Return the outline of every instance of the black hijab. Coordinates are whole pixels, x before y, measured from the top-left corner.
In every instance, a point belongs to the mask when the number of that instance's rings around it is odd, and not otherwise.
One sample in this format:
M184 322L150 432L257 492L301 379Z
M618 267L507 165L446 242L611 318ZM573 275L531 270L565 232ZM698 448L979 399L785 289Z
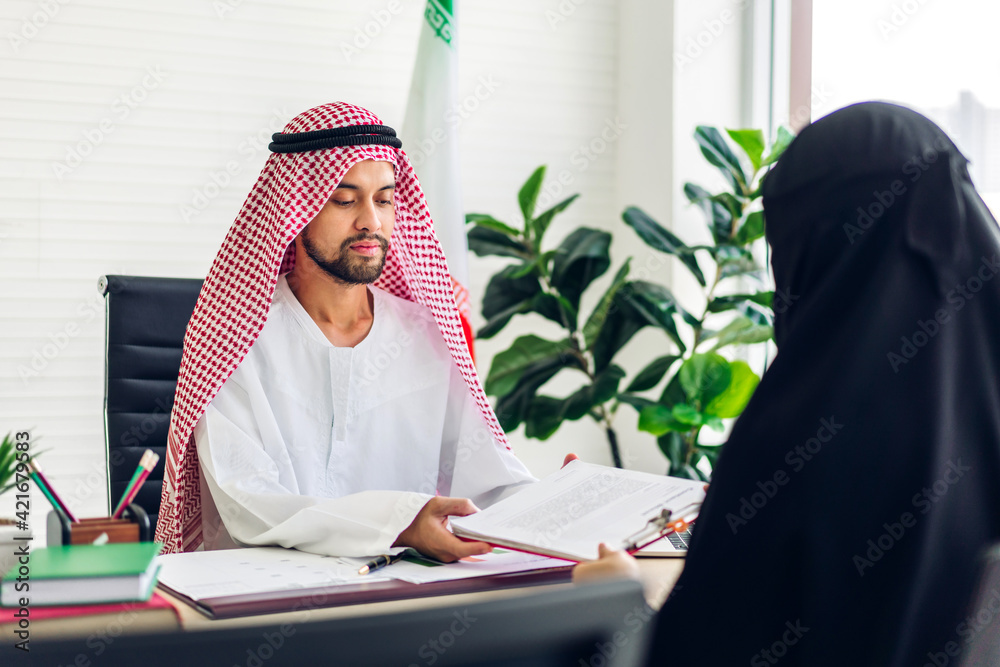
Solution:
M840 110L804 129L764 181L764 203L776 287L775 330L779 352L735 427L715 470L681 579L659 616L652 664L687 665L869 665L883 667L956 664L953 653L981 632L996 632L1000 621L985 629L982 615L968 619L980 552L1000 534L1000 231L969 179L965 158L937 126L913 111L887 104L866 102Z

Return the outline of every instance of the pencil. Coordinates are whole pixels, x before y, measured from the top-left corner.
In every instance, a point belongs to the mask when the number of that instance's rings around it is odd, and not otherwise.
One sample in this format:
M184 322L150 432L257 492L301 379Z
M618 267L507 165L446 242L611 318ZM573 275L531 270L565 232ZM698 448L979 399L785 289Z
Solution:
M63 511L70 520L75 523L78 520L70 510L66 504L59 496L38 465L33 459L29 459L28 464L30 476L35 480L36 484L54 507Z
M147 449L144 453L113 514L112 518L116 519L120 517L125 508L130 504L137 494L143 483L159 460L159 456L151 450Z

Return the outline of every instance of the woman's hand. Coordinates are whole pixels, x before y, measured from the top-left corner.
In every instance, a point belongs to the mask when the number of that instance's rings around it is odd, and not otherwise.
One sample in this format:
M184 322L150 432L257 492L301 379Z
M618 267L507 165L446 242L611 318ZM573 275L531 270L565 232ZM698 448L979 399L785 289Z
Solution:
M638 561L627 552L610 548L606 543L600 543L599 548L599 556L597 560L583 562L574 567L572 577L574 583L582 583L627 578L639 580L639 570Z

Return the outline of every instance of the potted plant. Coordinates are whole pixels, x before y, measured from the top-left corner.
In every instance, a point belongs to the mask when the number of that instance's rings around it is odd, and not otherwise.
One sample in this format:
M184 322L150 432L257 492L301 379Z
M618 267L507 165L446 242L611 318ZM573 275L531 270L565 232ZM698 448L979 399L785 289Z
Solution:
M545 166L537 168L517 193L523 222L518 229L487 214L467 214L469 248L479 256L500 256L514 260L490 279L483 300L484 327L476 334L481 338L493 337L516 316L534 312L558 325L562 333L555 341L532 333L519 336L508 349L495 355L485 382L486 393L497 397L495 409L502 427L509 432L524 423L526 437L545 440L565 421L591 417L605 433L615 466L623 466L613 421L621 405L630 405L640 412L638 428L657 436L658 445L669 461L668 474L707 480L721 446L701 443L701 428L723 429L723 420L740 414L760 379L744 361L726 359L718 351L729 346L761 344L772 337L770 304L774 293L762 288L747 293L737 279L763 280L762 269L749 247L764 234L764 218L759 208L760 180L793 138L783 129L769 149L760 130L728 130L742 154L740 158L717 129L700 125L694 136L707 160L721 170L729 187L716 195L688 182L684 195L706 213L714 244L689 246L635 206L624 211L623 220L654 250L678 258L705 290L701 316L684 307L665 285L645 280L629 280L631 258L626 258L592 311L584 319L578 309L585 290L610 268L611 233L580 226L553 248L546 247L545 236L554 218L574 202L577 194L538 214L534 209L544 179ZM627 372L614 358L636 333L647 326L662 331L671 353L656 356L623 387ZM578 374L585 384L567 397L554 397L541 393L547 382L564 370ZM713 280L707 280L701 264L714 263ZM658 399L648 394L663 384Z

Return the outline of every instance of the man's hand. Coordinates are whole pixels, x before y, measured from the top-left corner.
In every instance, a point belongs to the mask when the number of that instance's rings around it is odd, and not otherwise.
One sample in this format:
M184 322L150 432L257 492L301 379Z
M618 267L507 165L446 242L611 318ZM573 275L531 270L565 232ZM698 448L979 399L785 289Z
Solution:
M574 453L570 453L565 456L562 467L564 467L574 460L579 460L579 457Z
M572 577L574 583L596 582L605 580L627 578L639 580L639 568L637 560L626 552L612 549L606 543L600 543L598 560L583 562L574 567Z
M419 512L411 523L398 537L392 547L411 547L423 554L444 562L452 562L468 556L479 555L491 552L493 547L484 542L466 542L453 535L447 528L448 516L464 516L480 511L469 499L444 497L439 496L430 499Z

